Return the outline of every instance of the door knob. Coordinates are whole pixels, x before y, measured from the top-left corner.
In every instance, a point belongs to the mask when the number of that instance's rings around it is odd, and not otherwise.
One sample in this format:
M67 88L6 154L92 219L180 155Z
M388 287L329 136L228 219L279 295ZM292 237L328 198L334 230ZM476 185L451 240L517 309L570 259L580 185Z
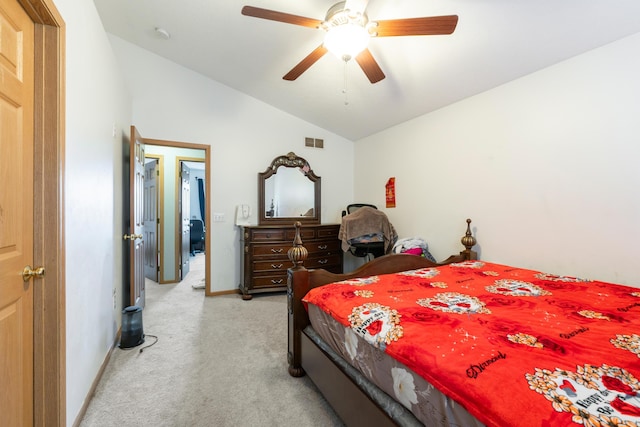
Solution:
M128 240L129 239L133 240L138 239L142 239L143 237L143 235L141 234L132 234L130 235L124 234L123 237L124 240Z
M45 275L45 271L44 267L39 267L35 269L33 269L30 265L26 265L22 271L22 275L24 282L28 282L32 277L37 278L41 278Z

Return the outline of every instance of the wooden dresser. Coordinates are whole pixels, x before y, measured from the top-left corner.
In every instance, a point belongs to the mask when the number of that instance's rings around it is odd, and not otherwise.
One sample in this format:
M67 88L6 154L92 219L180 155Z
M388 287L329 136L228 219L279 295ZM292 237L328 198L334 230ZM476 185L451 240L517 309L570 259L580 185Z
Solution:
M295 226L274 225L262 226L246 226L242 227L241 241L242 245L242 271L240 287L243 299L247 300L252 298L252 294L261 292L286 291L287 287L287 269L294 266L288 258L288 250L292 247L295 234ZM341 249L341 243L338 239L339 224L327 225L305 225L301 227L301 235L303 244L308 251L308 256L304 264L306 268L322 268L335 273L343 273L343 253Z

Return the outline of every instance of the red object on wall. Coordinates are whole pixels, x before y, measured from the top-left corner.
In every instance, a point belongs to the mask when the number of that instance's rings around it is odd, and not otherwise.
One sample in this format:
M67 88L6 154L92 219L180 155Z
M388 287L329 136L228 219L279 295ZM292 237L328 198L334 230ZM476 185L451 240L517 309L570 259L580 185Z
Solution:
M395 177L391 177L387 182L386 187L386 207L388 208L392 208L396 207L395 196Z

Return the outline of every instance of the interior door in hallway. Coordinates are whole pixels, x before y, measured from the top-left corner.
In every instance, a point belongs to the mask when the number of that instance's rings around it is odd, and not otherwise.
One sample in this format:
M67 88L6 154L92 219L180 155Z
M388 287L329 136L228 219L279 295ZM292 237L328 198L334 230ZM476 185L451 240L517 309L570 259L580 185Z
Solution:
M28 273L33 272L34 224L33 184L34 126L33 110L34 88L34 24L17 1L2 0L0 7L0 109L0 181L2 185L0 192L0 424L10 426L32 425L34 412L33 399L34 366L33 361L34 287L37 283ZM23 271L28 274L23 278Z
M190 250L190 205L191 201L190 190L190 168L184 162L180 162L181 168L180 172L181 182L181 188L179 201L181 224L181 255L180 280L183 280L189 272Z
M145 277L158 283L158 259L159 255L158 246L158 182L159 168L157 159L152 159L152 161L147 161L145 165L144 196L143 217L144 217L143 234L143 240L145 244L144 269Z
M135 126L131 126L130 149L130 190L129 235L125 234L124 238L129 241L130 277L130 305L135 305L144 308L145 302L144 251L144 235L143 231L144 223L144 198L145 160L145 144L143 139L140 135Z

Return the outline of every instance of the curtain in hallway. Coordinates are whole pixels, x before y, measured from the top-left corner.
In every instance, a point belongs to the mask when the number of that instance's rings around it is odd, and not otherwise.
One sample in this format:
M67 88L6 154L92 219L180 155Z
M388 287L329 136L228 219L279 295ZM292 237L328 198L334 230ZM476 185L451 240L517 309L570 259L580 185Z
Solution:
M197 179L198 183L198 186L199 204L201 216L203 223L205 222L205 202L204 185L204 181L201 177Z

